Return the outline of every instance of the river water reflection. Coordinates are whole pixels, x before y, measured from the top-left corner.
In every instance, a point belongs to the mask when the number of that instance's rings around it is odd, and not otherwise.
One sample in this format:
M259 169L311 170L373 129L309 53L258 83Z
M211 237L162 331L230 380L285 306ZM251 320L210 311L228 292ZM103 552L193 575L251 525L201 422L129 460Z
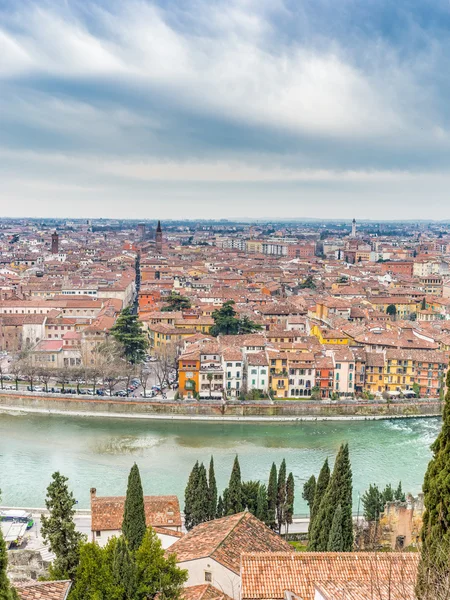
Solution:
M124 495L128 472L133 462L139 463L145 494L177 494L182 501L189 472L196 460L207 462L214 455L219 492L226 485L235 453L239 455L243 479L267 479L272 461L278 463L286 457L288 471L293 471L297 488L295 513L307 512L300 488L305 480L313 473L317 474L326 456L333 460L341 442L349 442L353 470L355 507L359 491L363 492L371 481L381 485L402 480L404 491L419 492L431 453L429 448L440 430L441 422L439 418L408 419L385 421L342 421L291 423L229 423L104 419L0 414L0 486L3 504L19 506L44 507L45 490L54 471L59 470L68 477L80 508L89 508L89 488L96 487L99 495Z

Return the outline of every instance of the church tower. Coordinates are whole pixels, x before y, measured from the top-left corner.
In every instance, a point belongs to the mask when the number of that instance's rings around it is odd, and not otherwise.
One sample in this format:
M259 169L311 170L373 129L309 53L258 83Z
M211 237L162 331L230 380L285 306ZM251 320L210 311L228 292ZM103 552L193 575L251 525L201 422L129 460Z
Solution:
M162 253L162 230L160 221L158 221L157 230L156 228L155 244L155 248L157 253L160 254Z
M51 253L54 254L58 254L59 250L59 237L56 231L52 234L51 245Z
M356 237L356 222L355 217L352 222L352 224L351 237L354 238Z

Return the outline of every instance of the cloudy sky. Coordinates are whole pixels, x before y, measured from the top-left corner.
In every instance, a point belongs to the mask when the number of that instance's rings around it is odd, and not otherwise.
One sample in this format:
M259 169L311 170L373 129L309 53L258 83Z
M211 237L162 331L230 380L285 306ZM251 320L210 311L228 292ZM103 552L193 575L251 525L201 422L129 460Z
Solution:
M158 0L0 0L0 216L63 216L74 217L187 218L245 217L266 218L332 217L337 218L450 218L450 0Z

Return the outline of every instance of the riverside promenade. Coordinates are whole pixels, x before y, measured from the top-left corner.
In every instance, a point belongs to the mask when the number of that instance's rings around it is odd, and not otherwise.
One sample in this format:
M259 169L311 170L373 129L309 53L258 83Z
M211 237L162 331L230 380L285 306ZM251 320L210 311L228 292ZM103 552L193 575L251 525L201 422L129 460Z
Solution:
M104 418L174 420L217 421L227 422L246 421L251 422L274 421L349 420L366 420L427 417L441 416L443 403L438 399L421 399L390 402L382 401L340 401L333 403L326 401L282 401L262 403L229 403L201 401L190 402L182 401L152 401L144 399L89 398L72 395L58 395L52 394L8 391L0 394L0 412L15 413L99 417Z

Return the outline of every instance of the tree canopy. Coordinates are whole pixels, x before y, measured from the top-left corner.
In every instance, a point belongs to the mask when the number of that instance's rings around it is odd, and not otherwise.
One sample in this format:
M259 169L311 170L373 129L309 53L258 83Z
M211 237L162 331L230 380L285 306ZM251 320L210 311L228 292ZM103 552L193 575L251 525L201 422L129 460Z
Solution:
M246 334L261 330L262 326L252 321L247 317L238 318L236 315L237 314L234 308L234 301L230 300L224 303L221 308L216 310L212 313L212 317L215 323L210 332L212 336L225 335L231 335Z
M172 290L168 297L164 298L165 305L161 309L162 312L180 311L190 309L191 305L189 298L183 296L179 293Z
M132 313L130 308L125 308L120 314L116 322L110 331L112 336L122 345L125 358L132 364L138 364L143 362L148 348L148 340L142 328L142 324L137 315Z
M122 529L123 535L131 550L135 550L141 545L146 529L146 522L143 490L138 467L135 462L129 473L127 491L125 502Z

